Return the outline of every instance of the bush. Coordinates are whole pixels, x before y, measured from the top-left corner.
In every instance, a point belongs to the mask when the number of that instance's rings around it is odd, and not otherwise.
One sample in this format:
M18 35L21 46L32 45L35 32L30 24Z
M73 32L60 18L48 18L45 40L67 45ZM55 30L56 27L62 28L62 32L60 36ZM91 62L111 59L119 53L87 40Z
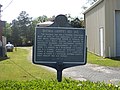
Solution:
M62 82L58 82L55 80L40 80L24 81L0 81L0 90L120 90L120 86L116 86L112 84L107 84L98 82L96 83L88 81L77 81L68 79L64 79Z

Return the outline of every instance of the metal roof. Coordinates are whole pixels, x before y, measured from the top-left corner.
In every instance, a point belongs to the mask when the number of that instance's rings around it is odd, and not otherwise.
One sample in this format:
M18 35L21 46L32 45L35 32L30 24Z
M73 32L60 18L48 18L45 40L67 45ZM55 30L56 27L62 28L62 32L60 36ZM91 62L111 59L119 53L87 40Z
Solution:
M86 10L85 11L83 14L85 14L91 10L103 1L105 0L99 0L97 1L90 7Z

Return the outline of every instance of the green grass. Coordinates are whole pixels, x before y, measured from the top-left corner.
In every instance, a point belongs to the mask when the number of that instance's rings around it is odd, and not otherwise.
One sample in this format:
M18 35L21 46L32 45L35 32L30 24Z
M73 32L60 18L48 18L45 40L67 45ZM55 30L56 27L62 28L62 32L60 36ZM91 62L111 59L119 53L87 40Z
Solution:
M115 59L103 58L89 52L87 54L87 62L93 64L102 65L100 66L105 66L116 67L120 67L120 59L117 60Z
M28 59L28 54L29 54L28 50L18 48L17 51L12 52L8 52L8 56L11 58L4 60L0 59L0 80L27 80L42 79L48 80L51 79L56 79L56 75L54 73L47 70L46 69L39 66L37 66L31 63ZM120 67L120 61L118 60L111 59L105 58L100 57L88 52L87 58L87 62L93 64L97 64L103 66L118 67Z
M17 51L7 53L9 54L7 55L11 58L4 60L0 60L0 81L3 80L27 80L42 79L48 80L52 79L56 79L56 75L54 73L47 70L43 68L32 64L28 59L28 57L27 59L29 53L28 50L18 48Z

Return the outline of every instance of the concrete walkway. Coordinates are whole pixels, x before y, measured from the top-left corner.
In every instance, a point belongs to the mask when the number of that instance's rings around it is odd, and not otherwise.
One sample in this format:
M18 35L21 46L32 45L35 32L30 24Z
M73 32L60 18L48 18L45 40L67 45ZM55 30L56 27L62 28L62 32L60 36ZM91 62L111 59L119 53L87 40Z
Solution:
M108 67L100 66L92 64L87 64L83 66L78 66L70 68L67 69L63 71L63 75L67 77L70 77L76 80L89 80L95 82L99 81L101 82L110 83L119 84L120 80L120 68L116 68Z
M80 80L86 80L84 81L89 80L95 82L99 81L102 82L108 83L119 84L120 86L120 68L116 68L110 67L101 66L93 64L87 64L83 66L77 66L65 69L64 71L63 69L63 76L73 78L71 79ZM26 48L31 51L30 52L29 60L33 59L31 58L32 54L32 52L31 54L32 50L31 48ZM54 72L56 72L56 70L51 68L45 67L45 68L49 69Z

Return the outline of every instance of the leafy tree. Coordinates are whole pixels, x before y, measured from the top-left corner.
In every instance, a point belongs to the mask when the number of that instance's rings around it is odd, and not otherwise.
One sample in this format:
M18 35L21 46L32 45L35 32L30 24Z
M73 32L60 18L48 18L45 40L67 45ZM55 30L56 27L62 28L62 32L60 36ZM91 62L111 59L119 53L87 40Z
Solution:
M33 44L34 36L35 26L36 28L37 23L42 22L44 22L48 20L47 16L43 15L44 16L40 16L36 19L32 20L31 16L30 18L29 15L24 11L22 11L19 15L17 19L12 21L11 26L12 31L11 32L11 37L12 39L11 40L15 43L13 44L20 45L32 45Z
M74 27L80 28L80 20L77 18L75 18L72 22L71 20L71 25Z
M42 15L44 16L40 16L37 18L39 23L40 21L41 23L47 21L48 21L48 19L46 15Z
M11 42L16 46L17 45L21 45L22 43L21 35L20 32L19 25L17 20L13 20L11 24L12 33L10 34L12 34L11 37Z
M83 20L78 19L80 18L75 18L70 22L71 26L72 26L76 28L83 28L84 27Z
M11 24L9 24L7 23L4 31L4 35L8 38L6 39L11 42L15 45L33 45L34 37L34 33L36 25L41 22L41 23L46 21L50 20L54 21L55 17L55 16L48 18L47 16L43 15L44 16L39 16L39 17L33 20L32 19L25 11L23 11L19 14L18 18L13 20ZM69 23L74 27L75 27L79 28L84 27L84 23L83 19L82 21L78 18L72 18L69 13L67 16L69 20Z
M30 41L29 38L29 34L30 36L31 29L29 28L31 24L32 18L30 17L29 16L25 11L22 11L19 15L17 19L18 19L18 26L20 33L19 32L20 36L20 37L22 40L22 44L25 45Z
M34 38L35 28L38 23L39 22L35 19L36 20L32 20L30 25L29 26L29 30L28 35L29 33L28 40L29 40L27 44L29 45L33 45Z
M31 16L30 18L29 15L24 11L23 11L19 14L18 18L12 21L11 26L12 31L11 32L11 41L16 45L27 45L29 42L30 46L33 40L34 29L31 27L33 27L32 24L33 26L32 20Z
M6 23L4 28L3 31L3 36L7 37L7 40L10 41L11 41L11 34L12 36L11 32L12 34L11 24L10 23Z

